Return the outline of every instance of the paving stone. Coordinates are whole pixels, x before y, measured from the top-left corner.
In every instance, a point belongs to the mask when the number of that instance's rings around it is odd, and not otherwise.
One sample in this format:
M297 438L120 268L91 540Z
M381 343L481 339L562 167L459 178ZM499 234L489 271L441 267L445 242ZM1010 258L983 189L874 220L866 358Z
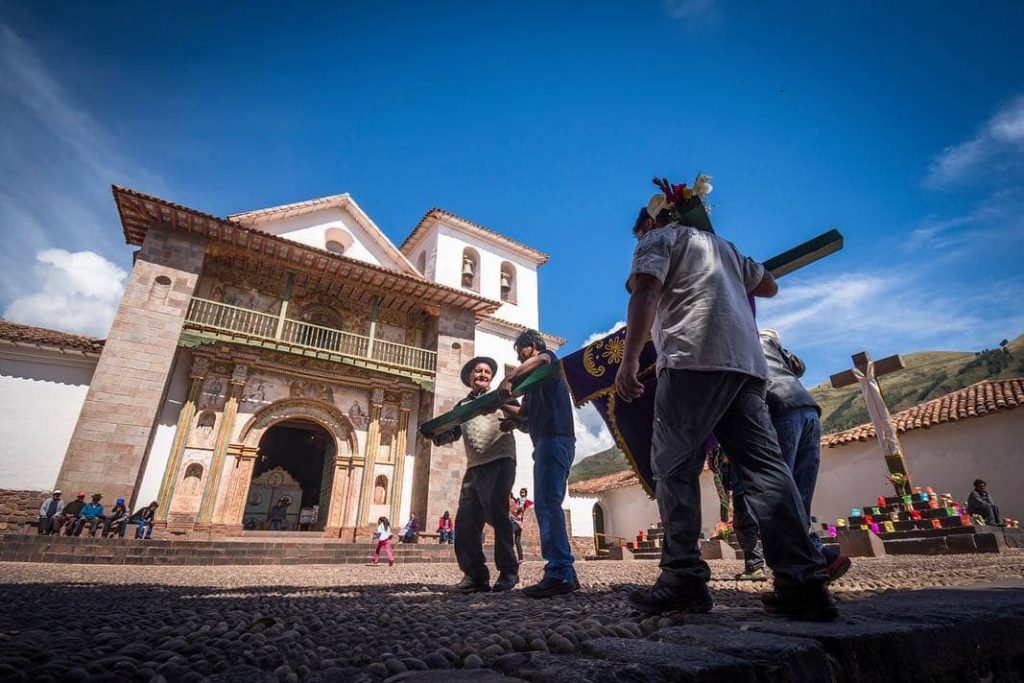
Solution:
M672 679L666 679L655 669L645 664L627 663L612 665L605 661L539 653L514 653L497 658L492 666L498 670L532 683L665 683Z
M611 638L599 638L584 643L580 649L582 654L616 662L640 662L656 670L668 680L693 682L704 681L720 683L746 683L756 680L754 668L749 662L722 654L712 653L699 648L675 644L633 639Z
M448 670L444 671L412 671L396 675L385 680L385 683L528 683L522 679L506 676L499 672L488 670Z
M764 683L829 683L837 678L822 644L813 639L789 637L749 631L741 628L710 625L677 626L659 630L655 637L659 642L678 644L727 655L750 662L757 669L758 680Z

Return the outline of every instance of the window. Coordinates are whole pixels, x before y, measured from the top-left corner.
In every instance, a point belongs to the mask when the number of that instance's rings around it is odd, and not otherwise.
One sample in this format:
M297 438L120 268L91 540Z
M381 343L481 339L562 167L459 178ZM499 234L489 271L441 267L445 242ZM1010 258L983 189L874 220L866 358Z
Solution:
M500 297L503 302L514 304L516 303L516 270L514 265L509 262L505 261L501 263L500 274Z
M347 230L340 228L331 228L326 231L325 236L325 249L330 252L335 254L342 255L351 248L354 240L352 236Z
M479 254L473 247L466 247L463 252L461 270L461 283L462 287L479 292L480 287L479 284L480 280L479 273L480 259Z
M378 475L375 480L374 484L373 499L374 504L382 505L387 503L387 498L388 478L384 475Z

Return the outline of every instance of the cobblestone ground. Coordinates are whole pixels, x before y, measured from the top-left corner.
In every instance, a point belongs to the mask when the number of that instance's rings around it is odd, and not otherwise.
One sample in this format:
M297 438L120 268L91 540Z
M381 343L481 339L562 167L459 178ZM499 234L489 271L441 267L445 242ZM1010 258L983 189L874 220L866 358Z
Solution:
M624 600L632 587L653 582L657 572L656 561L579 563L582 592L545 601L526 599L518 591L502 594L453 595L446 588L460 578L455 564L411 564L377 568L360 566L144 567L0 563L0 681L165 680L374 681L411 669L468 669L485 667L503 653L532 650L572 655L583 641L599 637L640 638L682 621L681 617L644 617L631 613ZM1016 551L1000 555L910 556L856 560L852 571L833 587L840 604L880 593L1024 579L1024 553ZM740 583L729 578L741 569L740 561L711 561L716 613L743 615L760 606L757 596L767 585ZM525 563L521 576L526 584L540 579L542 563Z

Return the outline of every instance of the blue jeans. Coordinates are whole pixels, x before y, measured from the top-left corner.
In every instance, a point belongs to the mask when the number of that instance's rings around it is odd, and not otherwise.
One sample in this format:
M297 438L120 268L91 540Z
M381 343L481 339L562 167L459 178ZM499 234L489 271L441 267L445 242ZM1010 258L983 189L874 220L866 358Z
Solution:
M567 581L575 580L574 559L565 525L565 517L562 506L566 493L567 482L575 451L575 438L567 436L549 436L539 438L534 444L534 493L535 511L539 528L542 557L547 561L544 570L544 577Z
M793 476L806 514L810 517L811 504L817 480L820 463L820 442L821 434L820 421L817 411L809 406L792 410L774 418L773 423L777 434L782 456ZM817 549L825 555L827 563L834 559L835 551L830 552L825 549L818 535L810 532L809 536Z

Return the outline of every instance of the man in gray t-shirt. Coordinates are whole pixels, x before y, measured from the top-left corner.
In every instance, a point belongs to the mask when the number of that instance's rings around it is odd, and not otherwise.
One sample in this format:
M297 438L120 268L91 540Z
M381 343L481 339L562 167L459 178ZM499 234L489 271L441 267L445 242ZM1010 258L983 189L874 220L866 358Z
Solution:
M639 238L627 287L631 290L624 355L616 380L617 395L627 401L640 397L644 388L637 378L640 352L650 331L658 351L658 376L651 460L664 532L660 576L653 588L635 591L628 600L635 609L650 613L671 611L706 612L713 606L706 584L711 574L699 551L700 517L700 475L704 461L703 444L710 433L716 437L730 457L748 494L748 505L760 523L766 559L775 576L775 592L763 598L767 610L800 619L831 620L839 614L828 591L823 560L807 536L808 521L792 478L783 461L765 401L767 370L748 296L775 296L776 282L763 266L742 255L734 245L710 232L673 222L673 212L652 199L649 215L640 217L634 230Z

